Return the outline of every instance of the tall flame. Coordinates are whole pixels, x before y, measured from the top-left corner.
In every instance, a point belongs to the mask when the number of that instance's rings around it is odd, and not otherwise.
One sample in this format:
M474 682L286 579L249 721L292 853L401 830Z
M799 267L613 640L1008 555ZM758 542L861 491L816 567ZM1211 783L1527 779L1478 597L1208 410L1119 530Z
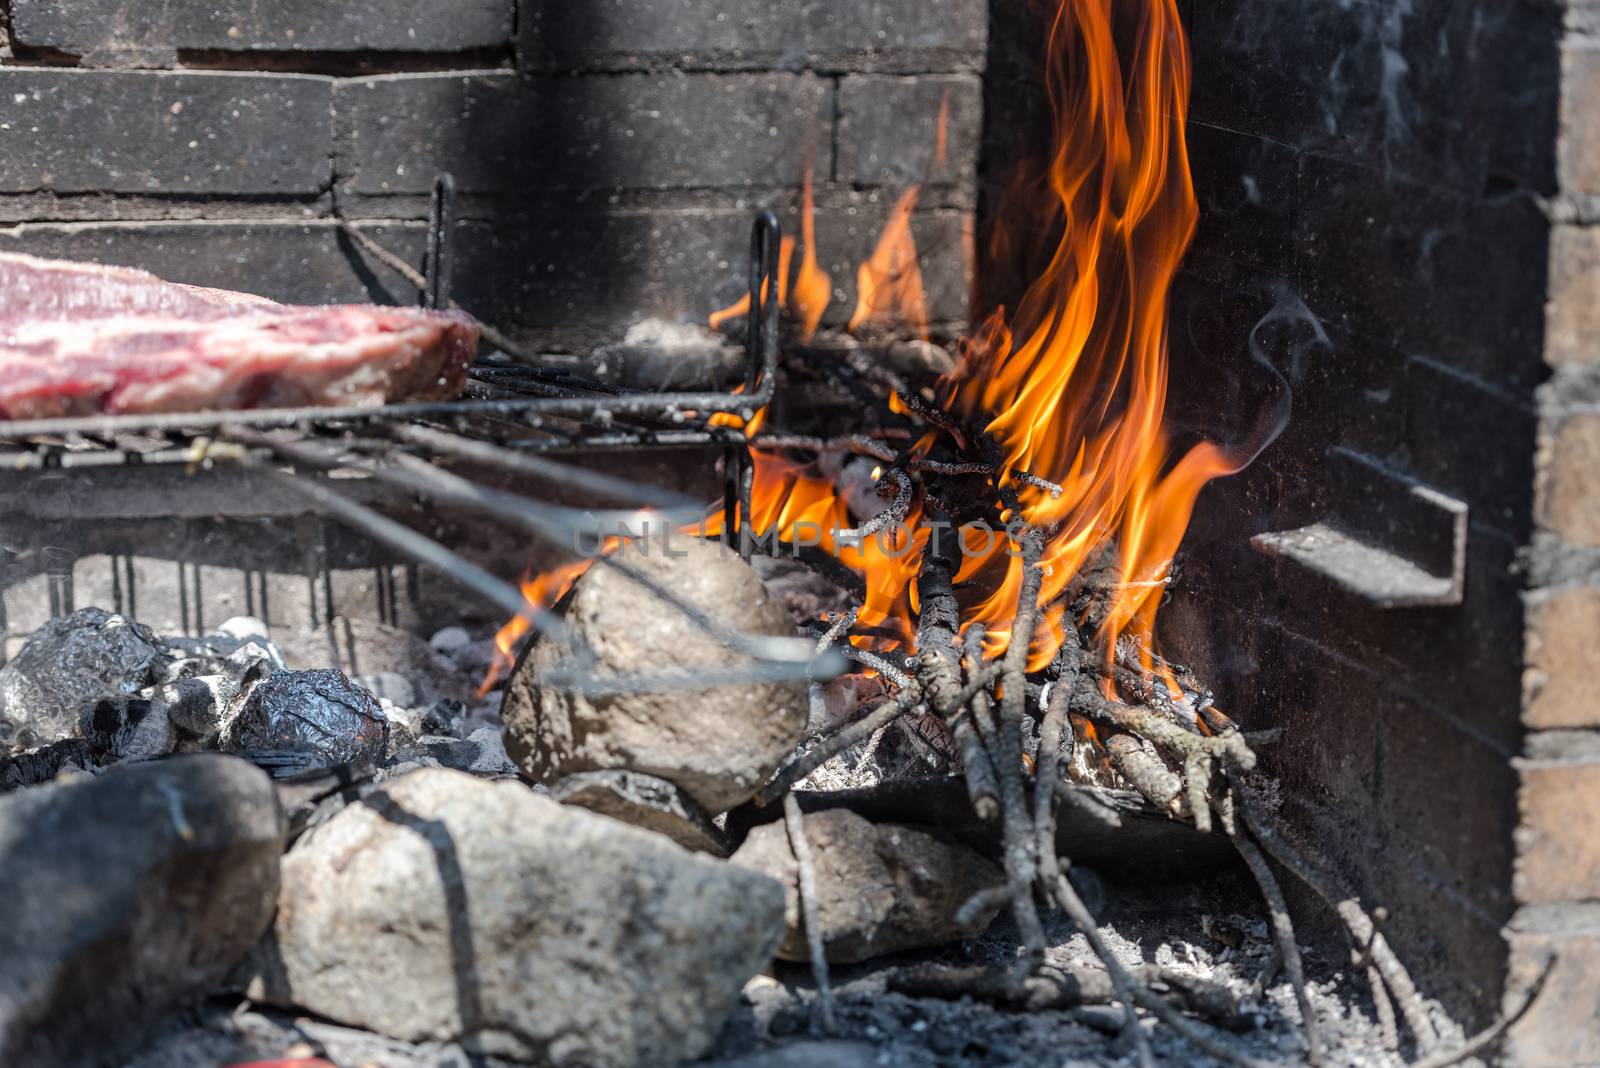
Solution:
M1024 248L1041 233L1058 234L1051 256L1008 321L999 311L965 343L961 363L941 385L939 401L968 425L983 427L1027 524L1048 531L1040 603L1048 607L1028 658L1030 671L1045 667L1064 639L1062 596L1074 575L1109 545L1117 548L1121 577L1097 637L1109 658L1124 638L1139 646L1147 672L1161 674L1153 654L1153 631L1164 585L1199 492L1209 480L1242 468L1250 454L1203 442L1180 454L1166 425L1168 301L1175 274L1194 234L1197 212L1184 134L1191 68L1175 0L1045 0L1053 5L1046 33L1046 84L1057 130L1042 173L1022 176L1011 188L1043 190L1046 202L1025 219L1010 204L1005 215L1019 227L999 242ZM756 450L751 526L762 535L818 545L864 576L867 591L857 644L910 645L915 633L915 581L927 539L916 501L898 535L840 545L836 533L855 525L840 491L817 470ZM859 300L850 328L896 322L921 332L927 316L910 221L920 192L913 186L899 200L871 258L859 268ZM985 625L990 656L1004 651L1020 597L1023 563L1006 538L994 538L986 547L969 542L956 581L965 626ZM796 284L787 288L793 243L784 241L778 291L809 335L821 317L828 283L816 265L810 174L806 177L802 228L805 250ZM747 311L747 299L713 316L713 325ZM943 155L948 104L941 106L937 156ZM720 513L707 521L706 534L720 533ZM1061 487L1059 495L1040 487L1040 478ZM931 434L913 452L925 455Z

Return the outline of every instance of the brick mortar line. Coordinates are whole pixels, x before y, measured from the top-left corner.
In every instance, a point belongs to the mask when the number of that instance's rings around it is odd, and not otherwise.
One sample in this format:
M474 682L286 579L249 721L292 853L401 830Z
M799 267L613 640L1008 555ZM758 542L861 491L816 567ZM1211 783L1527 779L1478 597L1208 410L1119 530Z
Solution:
M532 78L571 79L685 74L719 76L758 75L807 75L821 79L866 78L983 77L983 64L914 64L908 67L830 63L783 64L781 54L774 53L770 60L731 59L630 61L618 57L613 66L604 60L549 61L529 62L520 59L512 47L457 52L261 50L182 49L98 54L93 65L86 65L81 54L18 45L5 64L11 68L133 73L197 73L321 77L343 82L376 78L437 75L508 75ZM0 45L10 39L0 32Z

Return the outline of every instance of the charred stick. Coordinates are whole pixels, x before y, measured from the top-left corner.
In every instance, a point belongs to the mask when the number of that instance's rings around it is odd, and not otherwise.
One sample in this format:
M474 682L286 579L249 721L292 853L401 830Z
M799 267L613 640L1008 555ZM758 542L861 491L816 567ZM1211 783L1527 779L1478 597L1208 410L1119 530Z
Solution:
M1037 839L1037 861L1041 871L1050 872L1058 869L1055 835L1056 823L1054 816L1055 788L1059 775L1058 763L1070 687L1062 688L1058 684L1051 696L1041 723L1034 795L1034 822Z
M993 821L1000 815L999 796L993 766L974 726L974 717L967 709L967 703L981 697L981 688L972 692L967 701L961 701L963 690L949 661L930 649L922 653L918 662L918 676L934 710L943 719L955 742L963 764L964 777L974 812L983 822Z
M794 784L802 780L829 760L853 746L870 738L916 706L921 700L921 689L913 684L893 698L884 701L866 716L851 723L804 753L792 758L759 793L757 803L764 806L787 794Z
M1214 770L1214 762L1208 753L1191 753L1185 760L1183 777L1190 812L1194 820L1196 829L1204 833L1210 833L1212 829L1211 813L1208 796L1210 783Z
M861 664L877 672L903 690L915 687L914 680L897 667L882 657L848 644L841 648L841 653L848 659Z
M1394 1003L1386 985L1374 965L1368 964L1365 970L1367 981L1373 996L1374 1004L1385 1049L1391 1052L1398 1052L1400 1047L1400 1038Z
M982 966L919 965L901 969L888 976L888 989L911 996L955 1000L963 997L1035 1011L1064 1010L1080 1005L1116 1003L1119 996L1107 970L1091 967L1047 967L1018 988L1006 972ZM1146 983L1168 987L1178 1007L1227 1026L1238 1025L1237 1002L1225 986L1156 966L1144 965L1132 973Z
M838 638L854 626L859 616L859 607L853 607L847 612L841 614L834 620L826 633L819 638L814 650L814 655L820 656L828 650Z
M1430 1052L1438 1045L1438 1037L1411 977L1342 876L1314 863L1269 822L1259 803L1246 787L1235 781L1233 792L1246 825L1259 845L1276 860L1333 907L1356 945L1368 945L1375 971L1387 986L1421 1051Z
M759 449L795 449L819 453L836 452L849 452L891 463L896 459L896 451L881 440L862 434L827 439L813 436L790 434L764 434L751 438L751 447ZM886 437L903 437L910 436L904 431L890 429L880 432Z
M1486 1049L1498 1040L1527 1013L1543 988L1556 963L1556 956L1551 956L1546 961L1540 973L1522 996L1517 1007L1455 1049L1441 1052L1414 1063L1410 1068L1447 1068Z
M1106 736L1104 744L1112 765L1119 775L1154 806L1174 816L1179 815L1182 807L1181 799L1184 792L1184 784L1181 777L1169 769L1150 743L1146 740L1133 734L1118 732Z
M831 988L823 941L819 902L814 865L809 843L805 836L803 816L797 799L790 793L784 797L784 813L788 839L797 864L799 899L812 970L818 991L818 1005L823 1032L831 1036L836 1030Z
M941 410L927 403L916 393L899 382L893 392L905 409L924 422L950 435L960 449L966 449L966 436L956 420Z
M1026 670L1028 654L1039 613L1038 595L1042 582L1043 531L1029 530L1021 538L1023 572L1018 605L1003 662L1002 685L998 723L998 745L991 749L999 782L1005 867L1013 887L1012 910L1024 943L1023 974L1033 972L1044 959L1045 943L1043 928L1031 891L1038 872L1034 825L1027 808L1022 759L1021 736L1026 699Z
M837 537L853 539L870 537L889 527L897 527L904 522L909 513L912 497L912 484L906 473L898 468L889 468L883 475L883 480L893 480L897 487L895 497L889 506L857 528L838 532Z
M1302 1015L1302 1024L1307 1042L1308 1060L1313 1066L1322 1064L1322 1051L1314 1006L1311 1002L1293 923L1280 886L1261 850L1249 838L1236 818L1232 794L1224 798L1219 807L1224 826L1238 852L1249 868L1267 904L1276 946Z

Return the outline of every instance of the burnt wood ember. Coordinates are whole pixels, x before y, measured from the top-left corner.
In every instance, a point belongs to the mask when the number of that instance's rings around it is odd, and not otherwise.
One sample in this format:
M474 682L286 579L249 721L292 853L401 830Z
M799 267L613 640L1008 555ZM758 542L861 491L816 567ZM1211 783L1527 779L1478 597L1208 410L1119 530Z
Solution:
M152 631L126 617L97 608L85 608L69 616L50 620L39 628L13 659L0 670L0 747L23 750L69 737L77 729L80 715L101 700L131 697L159 682L167 657Z
M247 294L173 284L139 271L0 253L0 417L11 419L323 405L364 406L404 399L428 400L455 396L461 390L480 335L477 325L462 313L362 306L291 307Z

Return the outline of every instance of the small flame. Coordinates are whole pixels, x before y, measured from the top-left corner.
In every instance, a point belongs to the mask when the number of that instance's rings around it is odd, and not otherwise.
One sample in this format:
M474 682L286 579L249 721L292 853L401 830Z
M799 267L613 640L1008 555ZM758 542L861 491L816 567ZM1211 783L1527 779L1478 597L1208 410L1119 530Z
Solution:
M790 268L796 243L792 236L784 236L780 242L778 272L778 300L800 324L800 340L808 340L815 334L831 298L831 278L819 265L816 243L812 169L808 167L803 180L801 227L802 256L792 286L790 282ZM749 315L749 293L730 305L711 314L708 325L715 330L728 321ZM768 283L763 283L762 300L766 299Z
M922 275L910 222L920 194L921 185L912 187L902 194L882 232L874 252L857 270L858 302L847 328L852 334L869 327L892 328L903 325L918 337L925 338L927 317Z
M530 631L532 612L545 609L565 595L575 581L586 571L593 561L587 559L560 566L531 578L526 570L520 582L521 592L530 609L515 616L496 632L494 640L496 652L476 694L480 698L486 696L500 680L508 675L515 664L517 643ZM607 543L605 551L610 551L616 547ZM609 543L618 540L610 537Z

